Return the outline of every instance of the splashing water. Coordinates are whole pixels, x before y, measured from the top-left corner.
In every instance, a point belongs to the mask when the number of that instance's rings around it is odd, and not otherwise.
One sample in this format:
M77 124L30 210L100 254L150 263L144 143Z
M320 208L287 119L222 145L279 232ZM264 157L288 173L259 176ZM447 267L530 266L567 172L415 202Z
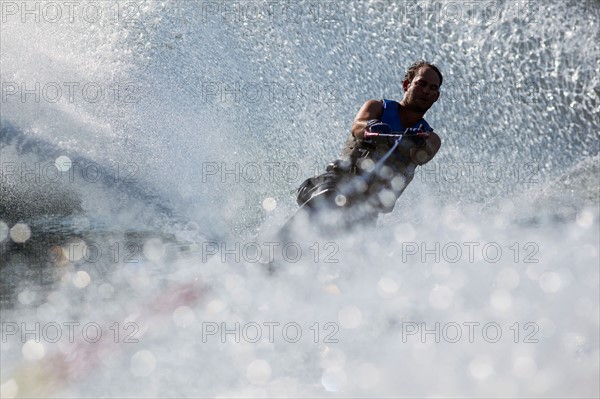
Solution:
M598 2L428 2L294 2L164 1L80 3L3 1L1 8L2 81L0 227L2 297L1 397L204 396L597 397L599 393L598 155L599 95ZM436 159L420 169L392 213L379 218L378 226L333 238L309 237L286 246L261 242L257 234L281 225L295 210L294 188L337 156L359 106L369 98L402 98L401 82L405 69L419 57L437 63L445 76L441 96L426 117L444 141ZM267 274L263 259L273 255L281 267Z

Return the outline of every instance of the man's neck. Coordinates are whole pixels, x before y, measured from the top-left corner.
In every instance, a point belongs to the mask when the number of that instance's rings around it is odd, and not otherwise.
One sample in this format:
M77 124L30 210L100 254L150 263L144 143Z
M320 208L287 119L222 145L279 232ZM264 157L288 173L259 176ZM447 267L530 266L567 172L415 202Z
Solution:
M411 127L417 123L421 119L422 119L425 113L411 109L407 107L401 102L399 104L399 113L400 119L404 127Z

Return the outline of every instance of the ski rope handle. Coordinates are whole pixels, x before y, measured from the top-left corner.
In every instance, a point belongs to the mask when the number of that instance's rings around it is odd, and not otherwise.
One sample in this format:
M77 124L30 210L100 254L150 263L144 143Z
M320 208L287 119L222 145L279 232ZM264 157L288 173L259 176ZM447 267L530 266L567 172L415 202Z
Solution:
M365 176L363 178L367 184L369 184L378 171L382 168L384 164L394 152L397 149L405 135L408 136L416 134L413 129L408 128L402 133L383 134L367 132L365 131L365 138L372 137L385 137L396 138L394 144L386 154L381 158L377 162L372 170ZM368 137L367 133L369 133Z
M377 162L374 166L373 169L364 175L359 175L355 178L361 179L368 185L372 183L375 179L379 171L383 166L385 162L389 159L401 143L404 136L407 135L412 135L407 128L404 133L390 134L381 134L375 133L365 132L365 138L367 138L367 133L371 133L371 136L390 137L396 138L394 144ZM346 197L350 197L359 192L359 190L355 184L350 188L351 189L342 194Z

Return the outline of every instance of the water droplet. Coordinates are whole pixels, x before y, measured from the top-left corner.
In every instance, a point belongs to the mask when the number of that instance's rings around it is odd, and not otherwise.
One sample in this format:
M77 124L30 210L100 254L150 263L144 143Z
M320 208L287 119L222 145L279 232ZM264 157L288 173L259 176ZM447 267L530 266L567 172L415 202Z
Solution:
M72 238L67 241L62 247L62 255L58 258L70 262L75 262L81 260L86 254L93 258L96 254L92 250L88 251L86 242L80 238Z
M395 195L391 190L383 189L378 195L380 202L386 207L391 207L395 204L396 200L396 196Z
M331 392L335 392L339 391L343 388L346 383L347 379L345 372L339 367L332 367L325 370L320 381L327 391Z
M476 379L486 379L494 373L494 369L492 360L487 357L481 356L483 357L478 357L472 360L469 364L469 371L472 376Z
M512 305L512 298L511 294L508 290L502 289L495 289L490 296L490 302L492 306L496 309L500 311L506 311L510 309Z
M557 292L561 289L562 285L562 280L558 273L552 272L547 272L541 275L539 282L540 287L543 291L549 293L553 293Z
M346 197L345 196L340 194L335 197L335 201L336 205L341 207L345 205L347 201Z
M587 229L592 226L592 225L594 221L594 215L591 211L587 210L582 210L581 212L577 213L576 218L576 224L582 228Z
M342 326L349 329L353 329L359 326L362 320L362 312L357 307L353 306L347 306L343 308L338 312L338 320Z
M517 288L520 282L520 278L518 273L515 269L511 268L504 268L497 274L496 278L496 282L499 288L502 288L510 290Z
M107 283L103 283L98 289L98 290L100 294L103 298L111 298L114 293L114 288L111 284Z
M246 376L251 383L257 385L263 385L267 383L271 377L272 371L270 364L266 361L261 359L256 359L249 364L246 371Z
M27 360L32 361L36 361L42 359L45 355L45 349L42 343L29 340L24 343L22 347L22 351L23 357Z
M399 287L397 283L392 279L385 277L380 279L378 283L377 288L383 296L387 295L394 294L398 291Z
M91 277L90 276L87 272L83 271L77 271L74 275L72 279L72 282L74 286L81 289L81 288L85 288L91 281Z
M277 204L277 200L271 197L268 197L264 199L262 203L263 208L268 211L272 211L276 208Z
M339 287L334 284L330 284L325 287L324 286L324 291L330 294L337 295L341 294L340 293L340 291Z
M155 370L156 366L156 359L152 352L146 350L142 350L137 352L132 356L130 364L130 369L131 373L139 377L145 377L151 374Z
M429 303L432 308L442 310L447 309L451 306L454 298L454 291L448 287L444 286L435 286L431 291L429 295Z
M31 231L28 225L21 223L16 223L10 230L10 236L13 242L18 243L23 243L27 241L31 236Z
M143 249L143 253L146 258L152 261L157 261L161 259L164 255L166 250L165 246L161 240L156 238L147 240L144 244Z
M206 306L206 311L211 314L217 314L222 311L225 307L225 303L221 301L217 300L211 300Z
M19 293L18 298L19 302L24 305L27 305L31 303L35 300L36 294L36 293L27 289L26 289Z
M528 379L532 378L535 374L537 370L537 366L535 360L528 356L522 356L517 358L513 364L513 368L512 371L513 375L517 378L524 379Z
M62 172L66 172L67 171L71 168L72 162L70 158L67 156L63 155L58 157L55 161L55 165L58 170Z
M187 327L193 324L195 319L195 315L193 311L190 307L186 306L180 306L174 310L172 317L175 324L180 327Z

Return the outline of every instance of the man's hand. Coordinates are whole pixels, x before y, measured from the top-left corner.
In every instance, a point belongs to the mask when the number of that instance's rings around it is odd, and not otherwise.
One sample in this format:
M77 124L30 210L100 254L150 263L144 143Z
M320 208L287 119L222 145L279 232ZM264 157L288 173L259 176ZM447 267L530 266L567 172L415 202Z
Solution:
M366 127L366 131L373 133L386 134L391 134L392 132L391 128L388 124L384 123L377 119L373 119L368 121Z
M391 134L392 132L391 128L388 124L384 123L377 119L373 119L368 121L366 125L364 136L365 140L382 141L389 141L389 137L381 137L377 135L381 134Z
M429 132L423 131L416 128L410 128L405 131L404 139L408 140L414 147L421 148L426 145L426 140L430 138Z
M407 128L404 132L404 134L408 136L413 135L415 135L419 133L428 133L421 128L423 127L418 127L420 128Z
M411 161L418 165L422 165L430 161L435 156L441 145L441 141L438 135L434 131L430 132L420 132L414 135L414 138L420 142L415 142L409 151ZM410 135L405 137L411 137Z

